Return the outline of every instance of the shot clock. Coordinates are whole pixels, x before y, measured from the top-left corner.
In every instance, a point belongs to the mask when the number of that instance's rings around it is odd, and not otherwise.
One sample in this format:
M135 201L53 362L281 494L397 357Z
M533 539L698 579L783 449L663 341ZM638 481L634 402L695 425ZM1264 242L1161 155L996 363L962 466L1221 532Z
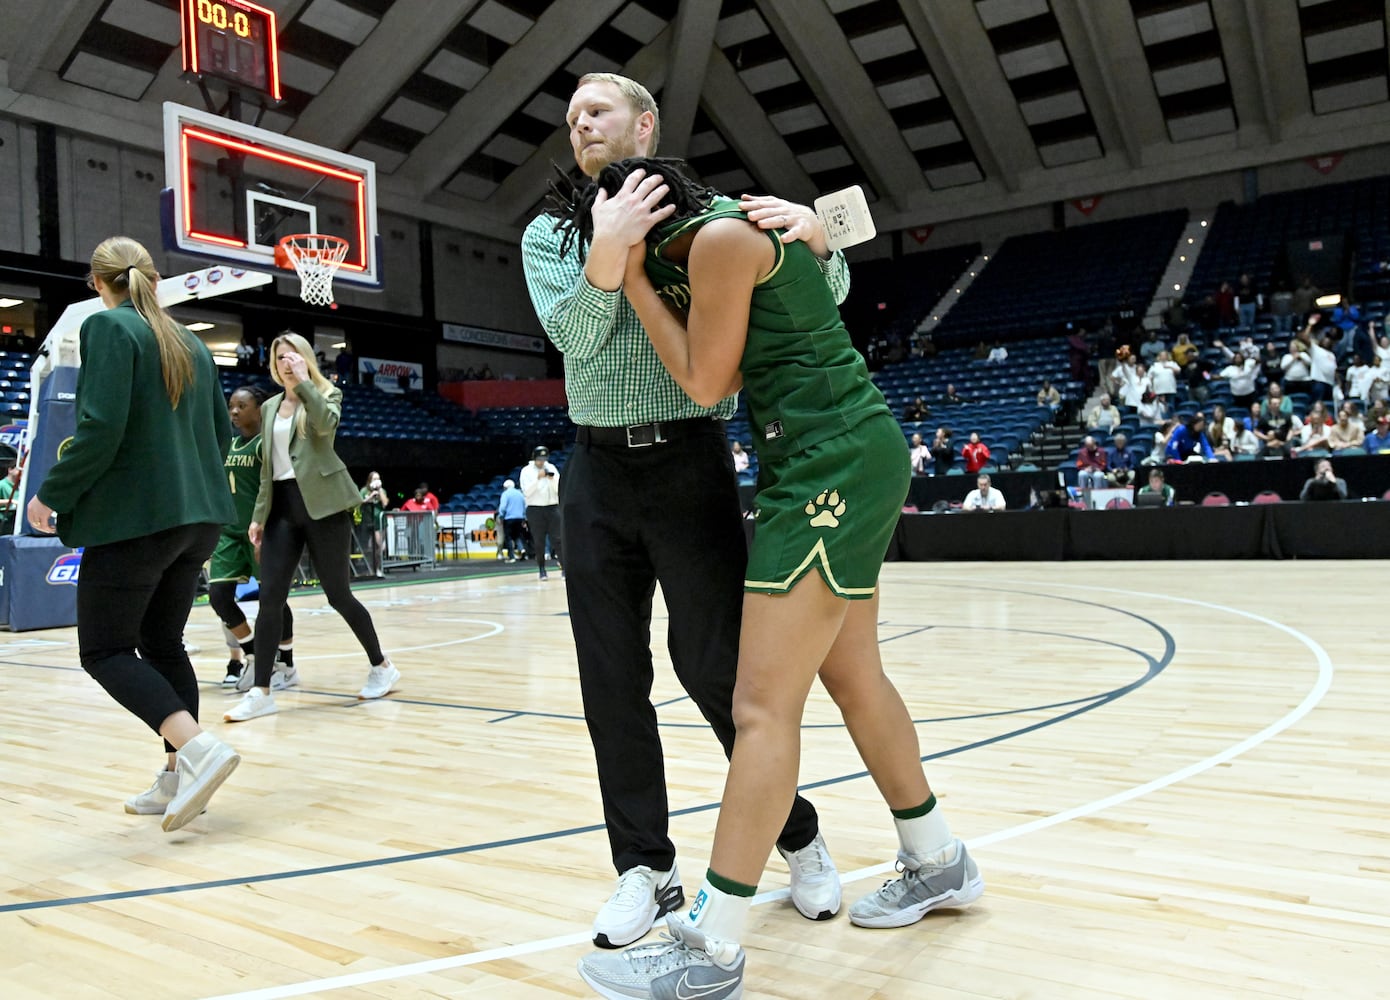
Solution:
M242 88L266 95L276 102L280 100L276 19L273 11L245 0L181 0L181 28L184 71L200 77L211 76Z

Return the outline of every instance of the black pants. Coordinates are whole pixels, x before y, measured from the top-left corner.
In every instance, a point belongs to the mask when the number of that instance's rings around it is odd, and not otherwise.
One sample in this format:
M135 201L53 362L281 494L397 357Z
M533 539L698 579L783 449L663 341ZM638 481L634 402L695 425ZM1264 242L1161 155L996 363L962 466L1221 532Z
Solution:
M345 510L316 521L307 512L297 483L293 479L274 482L271 510L264 528L261 551L261 587L255 637L255 685L264 688L269 686L289 591L306 544L329 604L346 620L374 667L384 660L370 614L351 592L350 543L352 516Z
M678 680L709 723L728 755L735 744L732 706L747 555L732 459L721 425L710 420L708 432L644 448L586 444L583 437L567 463L562 512L567 533L565 552L566 586L586 718L594 749L612 858L619 873L640 864L667 871L676 854L668 833L668 804L662 747L651 694L653 671L650 641L652 598L658 581L669 613L668 647ZM804 848L819 831L814 806L798 795L778 842L788 851Z
M552 554L558 563L561 558L561 522L560 509L558 505L532 506L527 508L527 518L533 550L542 576L546 571L546 541L549 537Z
M238 584L231 580L212 582L209 587L209 603L225 627L232 630L245 624L247 620L237 603L235 594ZM280 641L285 642L293 637L293 619L292 610L286 605L283 610L283 622Z
M517 559L523 548L522 532L525 524L525 518L508 518L503 520L505 535L505 545L510 558Z
M77 594L78 642L82 666L115 700L157 733L166 718L183 710L198 718L199 698L197 678L182 643L203 562L211 555L221 528L215 523L179 526L152 535L108 544L89 546L84 550ZM165 741L166 753L175 750Z

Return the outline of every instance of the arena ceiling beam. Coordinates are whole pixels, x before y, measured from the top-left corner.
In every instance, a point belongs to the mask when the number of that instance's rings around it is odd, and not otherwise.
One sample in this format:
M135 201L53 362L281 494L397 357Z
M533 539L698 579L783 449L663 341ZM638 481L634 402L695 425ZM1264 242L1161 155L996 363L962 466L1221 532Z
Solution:
M1257 125L1266 129L1269 143L1280 142L1292 122L1312 115L1303 54L1303 44L1297 10L1293 5L1270 4L1254 0L1237 4L1213 4L1213 15L1220 34L1233 96L1242 129Z
M9 37L4 44L4 52L8 60L8 87L21 92L30 90L38 72L46 70L56 75L92 21L104 6L104 0L16 0L5 5L5 34Z
M682 0L672 24L673 32L669 50L669 79L680 83L660 95L661 125L661 154L685 158L704 84L708 64L714 49L714 40L721 7L719 0Z

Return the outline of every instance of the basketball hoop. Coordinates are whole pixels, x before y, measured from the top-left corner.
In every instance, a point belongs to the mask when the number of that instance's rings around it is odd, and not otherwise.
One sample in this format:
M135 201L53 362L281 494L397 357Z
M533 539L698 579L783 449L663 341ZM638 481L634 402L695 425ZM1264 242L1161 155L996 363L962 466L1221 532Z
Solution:
M350 248L348 240L338 236L319 234L295 234L284 237L278 241L275 251L275 259L278 266L287 269L293 267L301 281L301 297L304 303L333 306L332 280Z

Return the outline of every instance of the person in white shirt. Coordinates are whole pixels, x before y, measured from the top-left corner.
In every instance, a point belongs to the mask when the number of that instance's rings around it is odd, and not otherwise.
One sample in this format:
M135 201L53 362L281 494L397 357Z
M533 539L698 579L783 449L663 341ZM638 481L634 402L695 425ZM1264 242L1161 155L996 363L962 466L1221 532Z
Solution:
M924 443L920 433L914 433L911 437L911 443L909 449L909 454L913 476L927 476L927 466L932 458L930 450Z
M1364 405L1369 405L1370 401L1369 391L1376 375L1377 369L1370 366L1361 355L1357 354L1348 369L1346 375L1347 394L1349 398L1359 401Z
M1310 358L1309 368L1311 383L1311 396L1313 400L1329 401L1333 399L1336 384L1337 364L1336 354L1329 348L1327 339L1320 341L1314 339L1307 345Z
M1164 350L1159 353L1158 358L1151 367L1149 376L1153 393L1162 400L1166 402L1176 394L1176 381L1181 370L1179 366L1173 359L1169 351Z
M1166 419L1168 414L1166 404L1153 392L1149 392L1144 395L1137 409L1139 419L1142 425L1149 426L1160 426Z
M1291 395L1310 391L1312 357L1308 349L1311 339L1310 328L1306 329L1290 340L1288 348L1281 361L1281 367L1283 371L1283 386L1285 393ZM1315 314L1311 319L1317 319Z
M551 551L558 565L561 558L561 524L559 502L559 470L548 461L549 451L544 445L533 449L532 461L521 469L519 486L526 500L526 517L531 537L531 547L537 559L540 580L545 581L547 577L546 542L548 537Z
M1257 402L1250 407L1246 418L1240 423L1231 443L1232 453L1237 456L1243 455L1253 457L1259 455L1263 447L1261 440L1255 433L1253 428L1258 425L1259 413L1259 406Z
M990 350L986 360L986 364L1003 364L1007 359L1008 355L1007 351L1000 342L996 341L994 347Z
M990 475L982 474L977 477L977 488L968 493L962 505L963 511L974 512L984 511L989 512L1006 510L1006 503L1002 494L991 486Z
M740 442L733 441L731 447L731 451L734 467L736 473L741 473L747 470L750 464L750 459L748 454L743 448Z
M1093 409L1087 420L1087 427L1091 430L1105 430L1112 433L1121 421L1121 415L1117 407L1113 407L1110 394L1103 394L1097 407Z
M1130 407L1138 407L1143 395L1150 387L1150 379L1145 366L1141 363L1136 363L1132 359L1121 362L1117 367L1115 377L1119 383L1121 404Z

